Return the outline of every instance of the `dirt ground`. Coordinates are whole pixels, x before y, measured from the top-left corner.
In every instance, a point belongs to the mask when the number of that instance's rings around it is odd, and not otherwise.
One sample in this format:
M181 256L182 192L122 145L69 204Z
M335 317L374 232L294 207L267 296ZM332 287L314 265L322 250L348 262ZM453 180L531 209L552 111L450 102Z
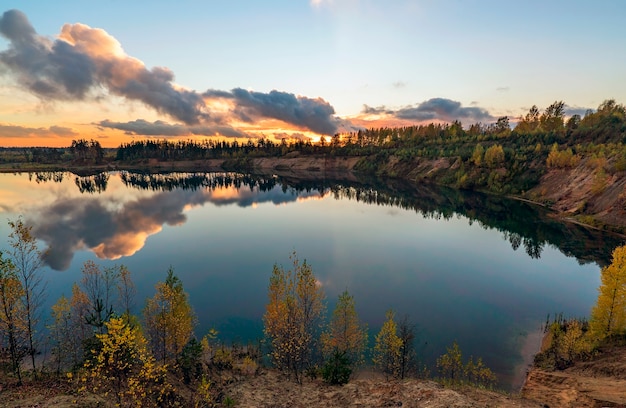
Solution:
M274 371L264 371L259 375L243 382L233 384L225 390L225 394L232 398L238 407L280 408L329 407L427 407L435 408L459 407L542 407L539 403L491 391L469 388L450 389L432 381L417 380L389 381L382 379L357 379L343 386L331 386L318 381L305 381L302 386L288 380Z
M537 369L531 370L521 394L526 398L537 400L550 407L626 407L626 347L617 347L614 346L599 350L599 355L591 361L577 363L572 367L562 371L548 371Z

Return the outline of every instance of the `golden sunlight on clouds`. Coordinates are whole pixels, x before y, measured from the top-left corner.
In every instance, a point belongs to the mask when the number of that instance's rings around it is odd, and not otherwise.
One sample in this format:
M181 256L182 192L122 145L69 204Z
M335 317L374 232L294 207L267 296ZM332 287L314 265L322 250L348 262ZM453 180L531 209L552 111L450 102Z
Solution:
M92 248L91 249L98 258L114 260L121 258L123 256L131 256L144 247L147 238L152 235L156 234L162 230L162 226L154 226L147 231L136 231L123 234L114 235L109 239Z
M237 199L241 197L241 191L231 185L230 187L227 187L213 190L205 193L205 195L209 197L213 200L226 200Z
M330 192L328 191L320 195L303 196L299 196L296 200L298 202L316 201L320 201L325 199L330 196Z

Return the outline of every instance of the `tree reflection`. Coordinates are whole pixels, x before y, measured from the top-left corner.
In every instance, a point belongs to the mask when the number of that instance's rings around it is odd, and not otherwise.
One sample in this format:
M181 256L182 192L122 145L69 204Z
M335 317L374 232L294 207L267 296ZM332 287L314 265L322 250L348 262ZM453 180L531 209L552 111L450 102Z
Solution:
M109 173L100 173L92 176L76 177L75 182L81 193L88 193L92 194L97 193L101 193L105 192L108 184L109 178Z

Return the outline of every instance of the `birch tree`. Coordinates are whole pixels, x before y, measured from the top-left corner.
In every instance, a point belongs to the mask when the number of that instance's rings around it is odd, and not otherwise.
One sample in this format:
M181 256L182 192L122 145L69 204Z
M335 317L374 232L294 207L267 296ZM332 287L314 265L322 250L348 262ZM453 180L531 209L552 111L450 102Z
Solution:
M320 327L325 307L323 290L305 259L301 264L295 252L289 257L294 267L290 270L286 270L275 264L273 270L268 290L269 300L264 318L265 333L270 342L272 359L276 367L293 375L297 383L302 383L304 371L313 365L318 351L317 333Z
M11 231L9 235L10 255L23 290L22 296L23 310L25 316L28 354L30 356L34 375L37 373L35 360L35 356L39 351L40 338L37 334L37 328L41 318L42 308L45 298L46 283L43 278L43 262L42 253L38 250L36 239L32 232L32 226L27 226L20 217L15 221L8 221Z

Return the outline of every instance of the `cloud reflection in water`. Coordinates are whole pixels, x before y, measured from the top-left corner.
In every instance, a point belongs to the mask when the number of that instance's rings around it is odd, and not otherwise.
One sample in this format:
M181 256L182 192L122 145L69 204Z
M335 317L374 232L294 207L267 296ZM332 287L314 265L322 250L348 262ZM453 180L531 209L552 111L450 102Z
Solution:
M180 189L164 192L158 192L150 196L116 205L115 200L105 195L94 197L60 198L51 205L43 208L34 215L34 234L48 245L44 262L56 270L65 270L69 268L75 251L89 248L101 259L117 259L123 256L131 256L143 247L148 237L161 231L164 224L172 226L180 225L188 220L184 211L209 203L219 206L235 204L243 208L261 203L271 203L278 205L307 197L321 197L320 193L316 191L297 193L291 190L283 191L278 185L270 190L261 192L257 189L228 187L211 190L203 189L193 191Z

